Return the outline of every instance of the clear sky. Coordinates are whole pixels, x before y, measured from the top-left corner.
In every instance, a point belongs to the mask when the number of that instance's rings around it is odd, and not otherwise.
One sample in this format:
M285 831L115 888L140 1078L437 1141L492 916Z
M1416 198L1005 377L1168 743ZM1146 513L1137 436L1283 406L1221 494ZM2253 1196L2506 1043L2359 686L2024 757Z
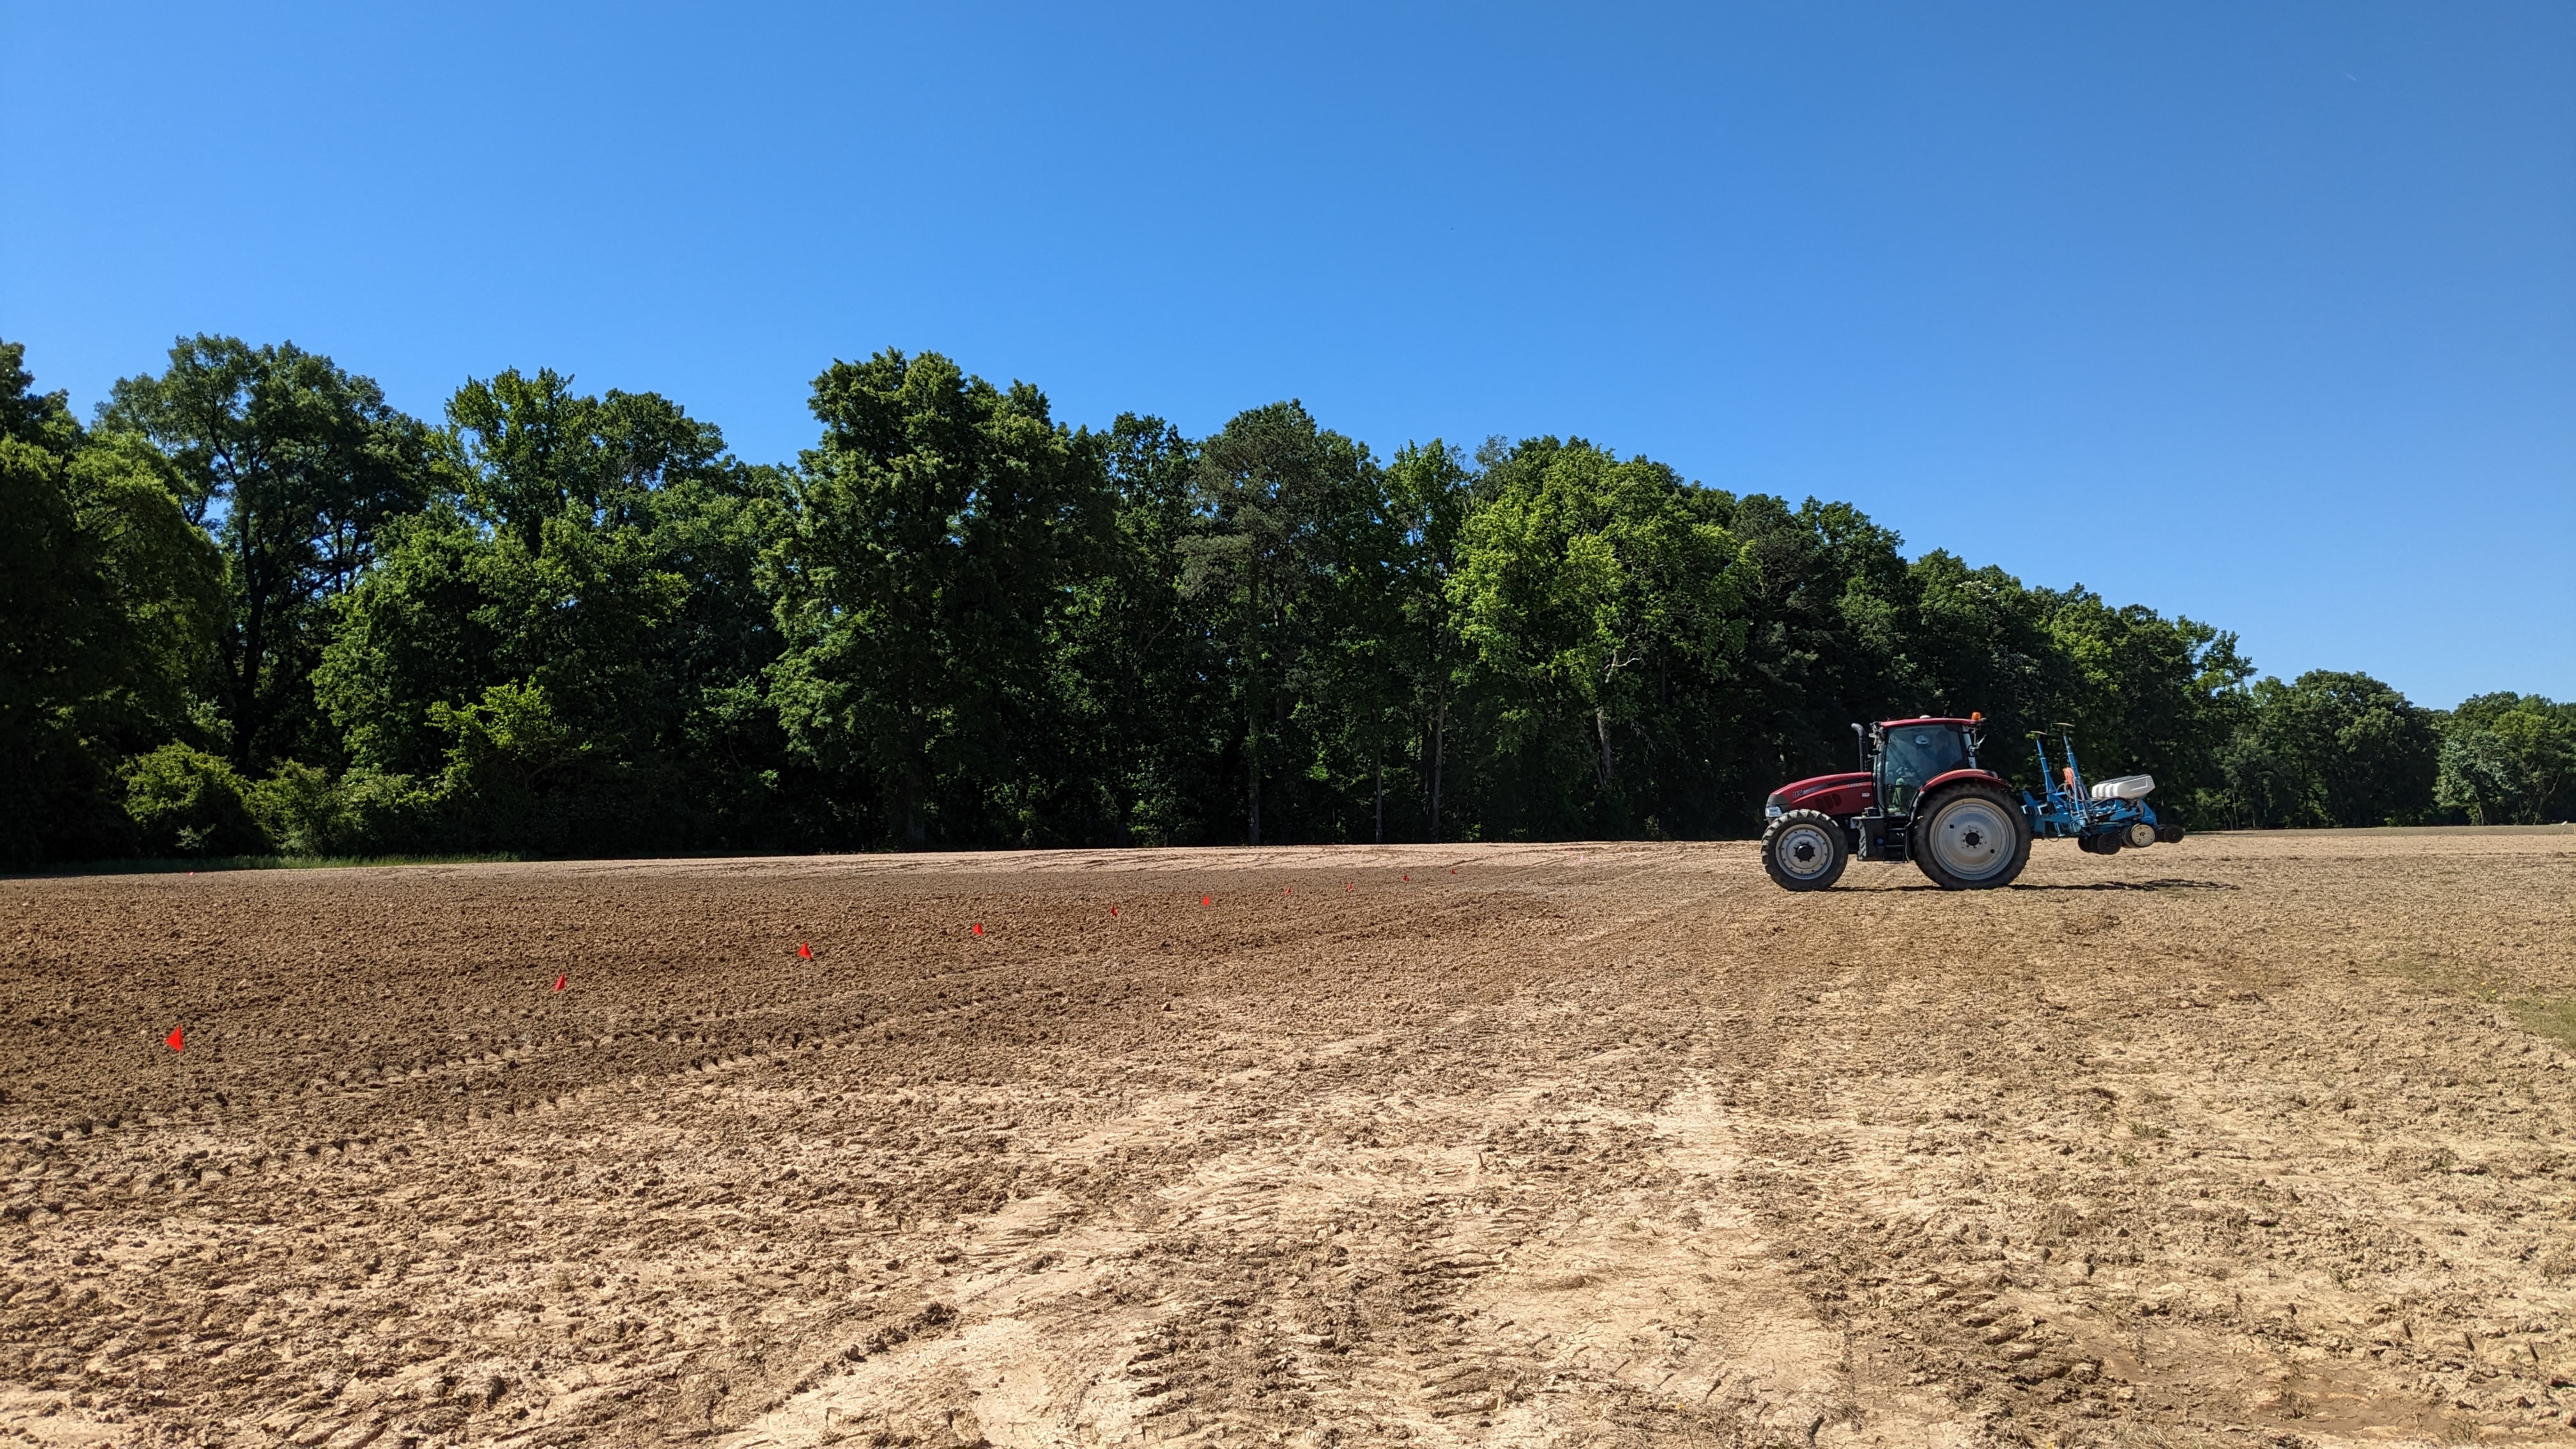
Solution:
M1263 6L44 5L0 0L0 330L84 410L188 331L297 342L378 379L398 405L432 418L460 380L514 365L675 397L753 460L787 461L813 438L804 387L834 357L935 348L988 377L1036 382L1074 423L1152 411L1203 434L1240 409L1289 395L1385 455L1407 441L1558 432L1661 459L1713 487L1851 499L1909 541L2236 629L2263 670L2364 669L2432 705L2503 687L2576 698L2576 5L2540 3L2171 5Z

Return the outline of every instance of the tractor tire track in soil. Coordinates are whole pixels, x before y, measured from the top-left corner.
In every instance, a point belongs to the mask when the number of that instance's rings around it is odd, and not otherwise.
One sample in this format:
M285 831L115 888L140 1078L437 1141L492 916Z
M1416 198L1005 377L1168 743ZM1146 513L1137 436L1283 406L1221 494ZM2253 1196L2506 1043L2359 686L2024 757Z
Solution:
M2576 998L2576 852L2564 837L2212 836L2106 859L2044 845L2018 888L1957 895L1864 863L1824 895L1779 893L1747 844L1344 848L442 867L2 880L7 1058L0 1082L0 1434L59 1444L863 1443L1766 1444L2565 1442L2575 1439L2576 1071L2534 1005Z

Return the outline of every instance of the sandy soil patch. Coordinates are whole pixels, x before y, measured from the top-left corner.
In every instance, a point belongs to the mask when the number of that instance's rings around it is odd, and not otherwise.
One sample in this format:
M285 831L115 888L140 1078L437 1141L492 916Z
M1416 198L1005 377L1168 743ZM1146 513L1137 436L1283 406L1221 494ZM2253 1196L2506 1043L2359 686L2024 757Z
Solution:
M2044 843L2017 889L1945 895L1910 869L1854 865L1843 890L1801 898L1770 887L1749 845L1405 848L489 866L0 881L7 1051L0 1083L0 1431L41 1443L848 1443L1768 1444L2564 1442L2576 1437L2576 1069L2576 838L2209 837L2103 860Z

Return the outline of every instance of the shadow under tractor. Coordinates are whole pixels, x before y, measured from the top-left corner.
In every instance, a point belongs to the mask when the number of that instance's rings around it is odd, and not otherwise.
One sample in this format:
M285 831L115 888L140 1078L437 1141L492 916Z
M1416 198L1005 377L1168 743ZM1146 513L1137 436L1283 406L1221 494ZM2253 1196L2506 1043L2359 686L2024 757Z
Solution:
M2044 796L2019 791L1978 762L1983 718L1917 718L1854 726L1863 768L1786 784L1766 801L1762 857L1768 875L1786 890L1805 891L1831 887L1852 857L1893 863L1911 860L1937 885L1952 890L1998 888L2020 875L2036 838L2070 838L2085 852L2107 855L2184 838L2178 818L2160 817L2146 799L2156 786L2150 775L2129 775L2085 786L2076 762L2070 727L2059 725L2065 764L2053 772L2042 735L2033 732Z

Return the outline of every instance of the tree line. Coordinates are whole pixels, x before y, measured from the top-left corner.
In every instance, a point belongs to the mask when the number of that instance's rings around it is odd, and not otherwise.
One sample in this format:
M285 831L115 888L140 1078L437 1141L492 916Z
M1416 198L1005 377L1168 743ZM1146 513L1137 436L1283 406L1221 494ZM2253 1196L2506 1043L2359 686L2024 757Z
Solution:
M791 466L740 461L715 427L656 393L585 394L552 370L468 380L433 423L391 408L374 382L292 345L181 338L161 371L122 379L85 425L0 343L1 860L13 863L278 852L603 854L875 848L1746 836L1780 781L1849 766L1852 720L1982 710L1992 765L2028 777L2024 731L2068 722L2096 773L2147 771L2200 827L2567 819L2576 705L2499 693L2430 711L2360 672L2258 679L2231 632L2075 587L2038 587L1939 549L1908 560L1898 537L1850 504L1726 492L1578 438L1409 443L1386 459L1287 401L1248 410L1203 439L1138 413L1097 430L1060 423L1032 385L994 386L934 352L833 363L811 386L817 438Z

